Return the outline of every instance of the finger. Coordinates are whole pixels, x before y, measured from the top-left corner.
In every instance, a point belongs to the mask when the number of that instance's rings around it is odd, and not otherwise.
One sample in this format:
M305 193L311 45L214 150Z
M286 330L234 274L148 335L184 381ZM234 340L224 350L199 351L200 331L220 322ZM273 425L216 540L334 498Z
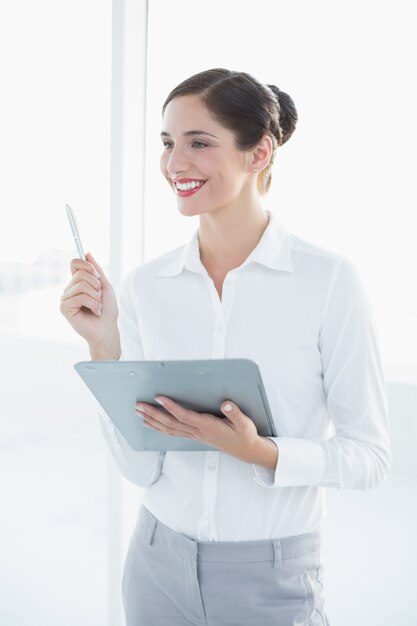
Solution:
M201 416L197 413L193 411L187 409L176 403L169 398L158 396L154 399L159 403L180 422L181 422L193 427L198 428L199 424L201 424Z
M101 301L101 289L97 290L86 280L81 280L75 284L70 287L66 289L61 297L61 301L63 301L73 297L77 295L86 294L90 296L97 301Z
M89 296L85 294L81 294L81 295L70 298L61 302L60 307L60 311L64 314L70 314L74 315L78 313L83 306L91 310L95 315L100 315L100 304L95 300Z
M194 437L193 433L186 431L176 429L165 426L156 420L148 416L146 422L148 422L147 427L153 428L153 429L168 435L180 437L193 439Z
M82 282L88 283L91 287L93 289L99 294L102 289L100 281L87 271L83 270L77 270L73 277L64 290L61 299L64 299L71 290L71 295L75 295L74 290L74 286L78 286ZM78 290L82 293L82 288ZM91 291L88 292L92 295Z
M162 425L167 428L173 428L177 430L186 431L187 427L177 420L175 417L168 413L161 411L157 409L151 405L143 405L135 410L139 416L147 417L145 419L153 420L152 423L157 423L158 425Z
M236 404L230 401L226 401L221 406L222 411L227 418L223 421L234 430L248 435L256 433L257 435L257 429L255 424L251 418L243 413Z
M226 401L220 407L222 411L226 417L225 421L232 425L241 426L245 425L250 418L242 413L236 404L235 404L230 401Z
M106 276L104 271L90 252L89 251L86 255L86 257L87 261L91 262L95 269L100 275L100 279L103 286L103 288L107 288L111 287L111 285Z
M85 280L88 282L97 289L101 289L101 280L99 279L94 275L88 271L84 269L80 269L74 274L73 279L73 283L78 282L81 280Z
M71 271L73 275L79 270L83 270L96 277L97 278L101 278L99 271L97 271L93 263L84 260L79 258L75 258L70 261L70 265Z

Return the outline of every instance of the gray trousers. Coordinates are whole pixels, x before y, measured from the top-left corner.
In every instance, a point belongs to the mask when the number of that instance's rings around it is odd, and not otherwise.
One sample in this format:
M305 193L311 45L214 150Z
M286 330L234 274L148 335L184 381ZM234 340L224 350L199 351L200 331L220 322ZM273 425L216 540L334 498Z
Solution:
M199 542L174 531L157 520L143 505L139 512L137 524L130 542L123 573L122 592L127 626L330 626L324 611L323 568L320 559L320 531L280 539L236 542Z

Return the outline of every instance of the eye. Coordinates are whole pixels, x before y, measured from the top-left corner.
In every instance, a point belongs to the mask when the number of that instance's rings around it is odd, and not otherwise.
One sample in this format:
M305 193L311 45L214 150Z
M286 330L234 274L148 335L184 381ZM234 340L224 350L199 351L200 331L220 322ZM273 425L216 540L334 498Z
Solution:
M209 145L201 141L195 140L192 142L192 146L194 146L198 149L200 149ZM168 141L165 141L161 143L165 149L169 149L171 148L173 144L172 143Z

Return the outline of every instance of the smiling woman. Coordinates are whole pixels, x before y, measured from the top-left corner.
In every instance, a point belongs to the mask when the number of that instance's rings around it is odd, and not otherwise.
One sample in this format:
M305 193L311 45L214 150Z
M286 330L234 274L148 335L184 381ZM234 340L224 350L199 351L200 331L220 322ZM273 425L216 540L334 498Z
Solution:
M199 216L199 227L190 242L132 270L125 278L120 295L120 320L113 287L92 255L72 261L73 277L61 300L61 310L75 330L87 340L93 359L153 360L245 357L259 363L278 437L260 437L253 421L239 406L239 398L225 398L220 407L228 421L187 410L172 398L162 397L164 410L139 402L140 419L148 426L172 436L186 435L216 448L207 452L140 452L132 450L106 415L101 414L104 434L125 478L146 490L126 560L123 581L123 595L127 626L155 623L155 606L163 624L206 623L208 619L218 626L236 623L258 626L330 623L325 615L320 542L325 509L321 487L368 490L386 481L391 460L385 383L373 319L361 279L352 263L337 253L318 247L288 232L262 202L271 184L271 166L276 152L293 134L298 117L292 98L272 85L264 85L248 73L215 68L187 78L170 93L162 108L162 150L159 167L175 197L181 216Z
M273 85L263 85L247 73L215 68L191 77L172 90L162 106L163 126L161 136L164 149L160 161L161 172L176 195L179 212L185 216L200 216L199 245L201 262L214 283L220 298L224 280L229 271L242 264L259 240L267 222L260 198L267 193L271 183L271 168L277 148L286 142L294 132L298 116L292 98ZM234 236L239 227L239 237ZM248 223L243 226L245 218Z
M245 72L234 72L221 68L217 68L196 75L184 81L171 91L164 103L162 110L163 116L170 102L181 97L197 95L206 113L205 128L216 128L217 135L204 131L184 131L184 136L199 134L205 134L219 140L225 128L231 131L237 148L242 151L254 148L266 133L271 139L273 148L270 159L259 177L259 193L267 193L271 183L271 171L277 147L283 145L291 136L295 129L298 117L294 103L291 97L274 85L264 85ZM167 132L162 131L161 136L170 136ZM256 101L257 106L253 106Z

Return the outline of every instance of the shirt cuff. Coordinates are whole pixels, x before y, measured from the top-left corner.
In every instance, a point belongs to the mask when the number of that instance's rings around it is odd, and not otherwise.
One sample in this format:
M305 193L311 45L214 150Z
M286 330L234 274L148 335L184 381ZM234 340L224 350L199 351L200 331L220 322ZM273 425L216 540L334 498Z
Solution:
M266 487L285 487L319 485L324 473L325 467L325 454L323 448L318 442L307 439L283 437L267 437L277 445L278 451L278 458L277 465L275 470L259 465L253 465L255 475L254 480L260 485Z

